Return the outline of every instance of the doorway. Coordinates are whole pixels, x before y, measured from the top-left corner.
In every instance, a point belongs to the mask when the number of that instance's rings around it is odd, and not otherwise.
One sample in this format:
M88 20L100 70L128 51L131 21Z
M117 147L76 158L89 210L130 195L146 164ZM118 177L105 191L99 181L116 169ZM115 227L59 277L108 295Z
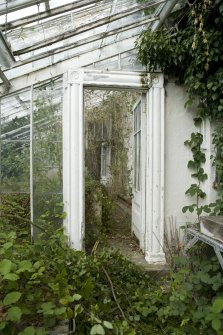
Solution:
M67 215L64 221L64 225L68 236L70 240L70 245L76 249L82 249L84 244L85 228L84 192L85 188L85 158L84 109L84 89L102 89L120 89L139 90L146 93L146 103L145 112L147 121L144 125L146 129L146 151L144 157L146 165L142 172L146 175L144 184L146 197L145 200L145 208L143 212L145 219L144 247L146 260L151 263L158 262L166 262L162 248L164 220L164 99L163 78L162 74L157 74L151 79L150 75L133 72L121 72L100 71L84 69L77 70L73 70L64 76L65 86L64 113L63 125L64 129L63 136L63 161L64 167L63 174L64 188L63 192L64 196L64 205ZM101 153L101 159L105 158L108 149L104 143Z
M145 183L145 176L142 172L145 162L144 158L145 154L145 141L141 140L146 137L144 124L146 114L142 104L145 99L143 92L137 91L121 90L84 89L85 133L85 246L88 251L98 241L103 240L103 236L106 236L106 240L112 242L111 244L127 248L127 243L136 249L137 244L131 239L131 235L136 238L141 249L145 246L142 241L145 236L145 222L142 222L142 202L145 195L145 188L141 186ZM123 241L119 241L121 236Z

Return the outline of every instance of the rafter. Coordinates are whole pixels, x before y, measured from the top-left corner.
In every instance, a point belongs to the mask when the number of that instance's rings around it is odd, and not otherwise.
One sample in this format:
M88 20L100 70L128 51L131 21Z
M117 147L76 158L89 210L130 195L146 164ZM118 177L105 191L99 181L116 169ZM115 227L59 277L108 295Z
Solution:
M86 6L92 5L99 2L99 1L100 0L80 0L80 1L73 3L65 5L53 9L49 9L51 10L46 12L42 12L27 17L12 21L7 23L7 28L5 24L4 25L0 25L0 28L3 30L7 29L8 30L16 29L17 28L32 23L51 17L75 10L80 9ZM104 2L102 1L100 1L100 2Z
M0 67L0 77L3 82L6 86L8 89L11 85L10 82L7 78L3 71L2 71Z
M35 68L29 68L22 70L19 66L19 70L16 74L14 69L8 70L6 73L11 82L12 85L10 89L10 93L14 92L21 89L37 83L63 74L71 68L77 67L76 68L88 66L99 60L104 60L132 50L135 48L135 44L136 36L131 36L131 37L123 39L117 42L112 43L99 49L97 47L89 49L87 52L75 54L76 55L69 55L64 58L63 61L60 60L54 63L53 64L49 63L49 59L47 59L41 63L41 65Z
M11 13L11 12L26 8L31 6L46 2L48 0L17 0L12 2L7 0L5 0L5 2L0 4L0 15Z
M0 29L0 32L0 66L7 68L11 67L12 65L15 61L15 59L12 52L8 42L6 40Z
M68 44L65 46L59 47L54 49L37 55L32 57L30 57L26 60L19 62L18 61L15 67L21 65L27 64L41 59L45 57L48 57L56 54L62 52L90 43L95 42L102 39L121 33L122 33L128 30L136 28L141 26L146 25L159 19L159 17L154 17L146 19L144 18L133 23L132 22L126 25L124 25L118 28L108 32L95 34L95 35L82 39L81 40L77 39L77 42L72 42Z
M113 20L113 22L131 15L143 10L157 5L161 3L165 2L165 0L161 0L157 1L153 0L155 1L150 1L145 3L145 4L139 6L139 5L135 6L130 9L125 10L119 13L107 16L101 19L99 19L95 21L82 26L76 29L56 36L52 38L45 39L45 40L41 42L33 43L32 46L22 49L14 51L14 55L20 55L51 45L62 40L64 40L74 36L78 34L86 32L93 29L109 23Z
M178 1L179 0L170 0L168 1L167 1L157 9L157 11L153 14L161 16L160 17L160 20L151 24L151 30L154 31L160 28L167 17L171 12Z
M45 3L45 7L46 11L50 11L50 5L49 0L47 0Z

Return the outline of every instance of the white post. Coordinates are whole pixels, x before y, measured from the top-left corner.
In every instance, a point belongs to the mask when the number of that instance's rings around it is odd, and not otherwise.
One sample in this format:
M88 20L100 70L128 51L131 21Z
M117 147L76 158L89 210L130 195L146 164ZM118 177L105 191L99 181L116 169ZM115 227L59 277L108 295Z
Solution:
M63 193L64 209L67 215L64 221L64 226L70 242L70 246L76 249L80 250L83 248L84 226L84 149L83 104L83 76L81 71L73 71L68 74L67 81L65 85L65 99L63 111Z
M146 244L145 257L148 263L166 263L165 256L163 249L164 227L164 98L163 77L160 75L156 83L154 82L153 86L147 94L148 117L147 118L147 162L147 186L146 209Z
M31 240L35 239L34 238L34 228L32 222L33 224L34 218L34 203L33 180L33 171L34 165L33 167L34 162L33 157L33 97L33 86L31 86L30 91L30 210L31 228Z

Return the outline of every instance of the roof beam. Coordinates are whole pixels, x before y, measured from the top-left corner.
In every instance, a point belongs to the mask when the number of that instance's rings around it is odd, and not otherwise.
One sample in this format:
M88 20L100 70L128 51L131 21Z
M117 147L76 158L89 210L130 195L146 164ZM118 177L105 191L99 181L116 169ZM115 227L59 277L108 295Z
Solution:
M76 10L86 6L88 6L96 3L100 1L98 0L80 0L80 1L62 6L52 9L46 12L41 12L38 14L36 14L23 18L9 22L7 22L7 27L5 24L1 25L0 26L1 29L4 30L6 29L9 30L24 26L25 25L41 20L58 15L62 14L66 12ZM47 0L45 0L45 1L47 5Z
M45 5L45 7L46 11L50 11L50 7L49 0L46 0Z
M0 67L0 77L3 82L6 86L8 89L11 85L10 82L7 78L3 71L2 71Z
M0 32L0 66L4 67L5 68L10 68L13 64L15 61L15 59L9 46L8 43L5 38L1 31Z
M142 5L137 5L133 7L130 9L125 10L119 13L107 16L103 18L82 26L74 30L58 35L53 38L49 38L41 42L34 43L32 46L22 49L14 51L14 55L20 55L51 45L62 40L64 40L74 36L78 34L86 32L90 30L101 26L110 23L111 21L115 21L136 13L142 10L152 7L161 3L165 2L165 0L161 0L157 1L155 0L153 1L149 1Z
M5 2L0 4L0 15L7 14L14 11L26 8L27 7L39 4L40 3L46 2L48 0L16 0L12 2L7 0L5 0Z
M89 50L87 53L79 54L73 56L69 56L61 62L58 62L54 64L50 64L47 62L42 63L40 67L36 68L36 70L30 69L25 73L17 77L14 73L13 69L7 71L7 75L10 79L11 83L10 93L11 93L37 83L63 74L70 69L75 68L85 67L98 61L99 60L107 59L132 50L135 48L135 44L136 36L134 36L129 38L113 43L100 49L97 48Z
M133 29L147 24L155 21L159 19L159 17L153 17L151 18L144 19L146 18L144 18L133 23L132 22L128 24L108 32L100 33L94 35L83 39L81 40L77 40L77 42L72 42L68 44L65 46L59 47L54 49L37 55L29 58L26 60L19 62L17 62L13 68L36 61L42 58L51 56L56 54L62 52L90 43L98 41L98 40L106 38L123 32L127 30Z
M171 12L178 1L179 0L168 0L162 7L161 12L160 10L159 17L160 17L159 21L153 22L150 27L152 31L154 31L160 28L164 22L165 20Z

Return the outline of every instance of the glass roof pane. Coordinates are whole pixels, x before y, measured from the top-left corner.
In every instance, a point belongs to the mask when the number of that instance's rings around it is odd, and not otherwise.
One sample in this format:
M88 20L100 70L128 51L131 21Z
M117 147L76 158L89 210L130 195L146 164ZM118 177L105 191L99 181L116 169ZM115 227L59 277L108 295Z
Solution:
M45 9L44 4L39 4L39 10L37 5L36 5L15 11L15 12L8 13L6 17L6 14L0 15L0 24L5 24L12 21L29 16L30 15L36 14L39 12L43 12Z
M75 1L71 0L50 0L49 2L51 10L52 9L58 7L62 5L65 5L66 4L78 2L80 0L76 1L78 0Z
M45 21L43 20L34 24L17 29L7 33L7 37L12 47L13 51L20 50L35 45L38 49L38 43L45 44L51 44L58 41L61 37L66 44L66 37L73 34L77 33L79 28L80 31L91 30L91 24L98 22L99 27L102 23L101 19L106 18L109 24L106 24L104 31L110 31L123 25L124 25L144 17L144 11L142 10L118 20L109 23L110 19L109 18L110 15L119 13L124 10L131 9L131 7L135 7L135 0L130 1L120 0L116 6L111 7L111 3L105 4L103 2L93 6L93 8L76 11L66 14L55 19ZM54 38L58 35L58 39ZM96 26L95 23L92 28Z
M73 13L62 16L56 19L45 22L40 22L40 24L36 24L28 27L24 27L20 29L16 29L11 32L7 33L7 38L10 42L14 51L32 46L35 43L42 42L64 33L70 32L92 22L94 22L104 17L109 15L109 8L105 7L103 10L100 6L97 11L87 11L86 14L78 15L80 14Z
M7 21L14 20L11 24L11 28L6 31L7 40L9 41L17 61L10 70L6 70L5 74L9 80L55 64L73 58L76 66L86 66L104 59L116 57L118 53L123 53L134 49L134 41L143 29L146 29L151 22L151 13L157 12L156 9L161 3L164 4L165 0L151 0L147 2L142 2L138 0L88 0L78 0L74 1L68 0L49 0L49 6L54 11L51 16L47 14L44 0L39 0L37 5L35 0L11 0L10 5L22 4L24 8L8 14ZM6 15L1 15L0 18L3 22L2 29L4 32L5 28L4 20ZM26 16L26 19L16 20L13 19ZM41 13L44 14L43 19L38 18ZM69 8L77 8L70 11ZM24 3L28 6L26 9ZM17 16L20 11L21 15ZM145 6L147 9L145 13Z
M15 139L21 136L25 130L26 133L27 126L29 129L30 99L30 90L26 90L14 95L11 95L1 100L1 139L7 139L11 138ZM21 128L17 125L21 122Z

